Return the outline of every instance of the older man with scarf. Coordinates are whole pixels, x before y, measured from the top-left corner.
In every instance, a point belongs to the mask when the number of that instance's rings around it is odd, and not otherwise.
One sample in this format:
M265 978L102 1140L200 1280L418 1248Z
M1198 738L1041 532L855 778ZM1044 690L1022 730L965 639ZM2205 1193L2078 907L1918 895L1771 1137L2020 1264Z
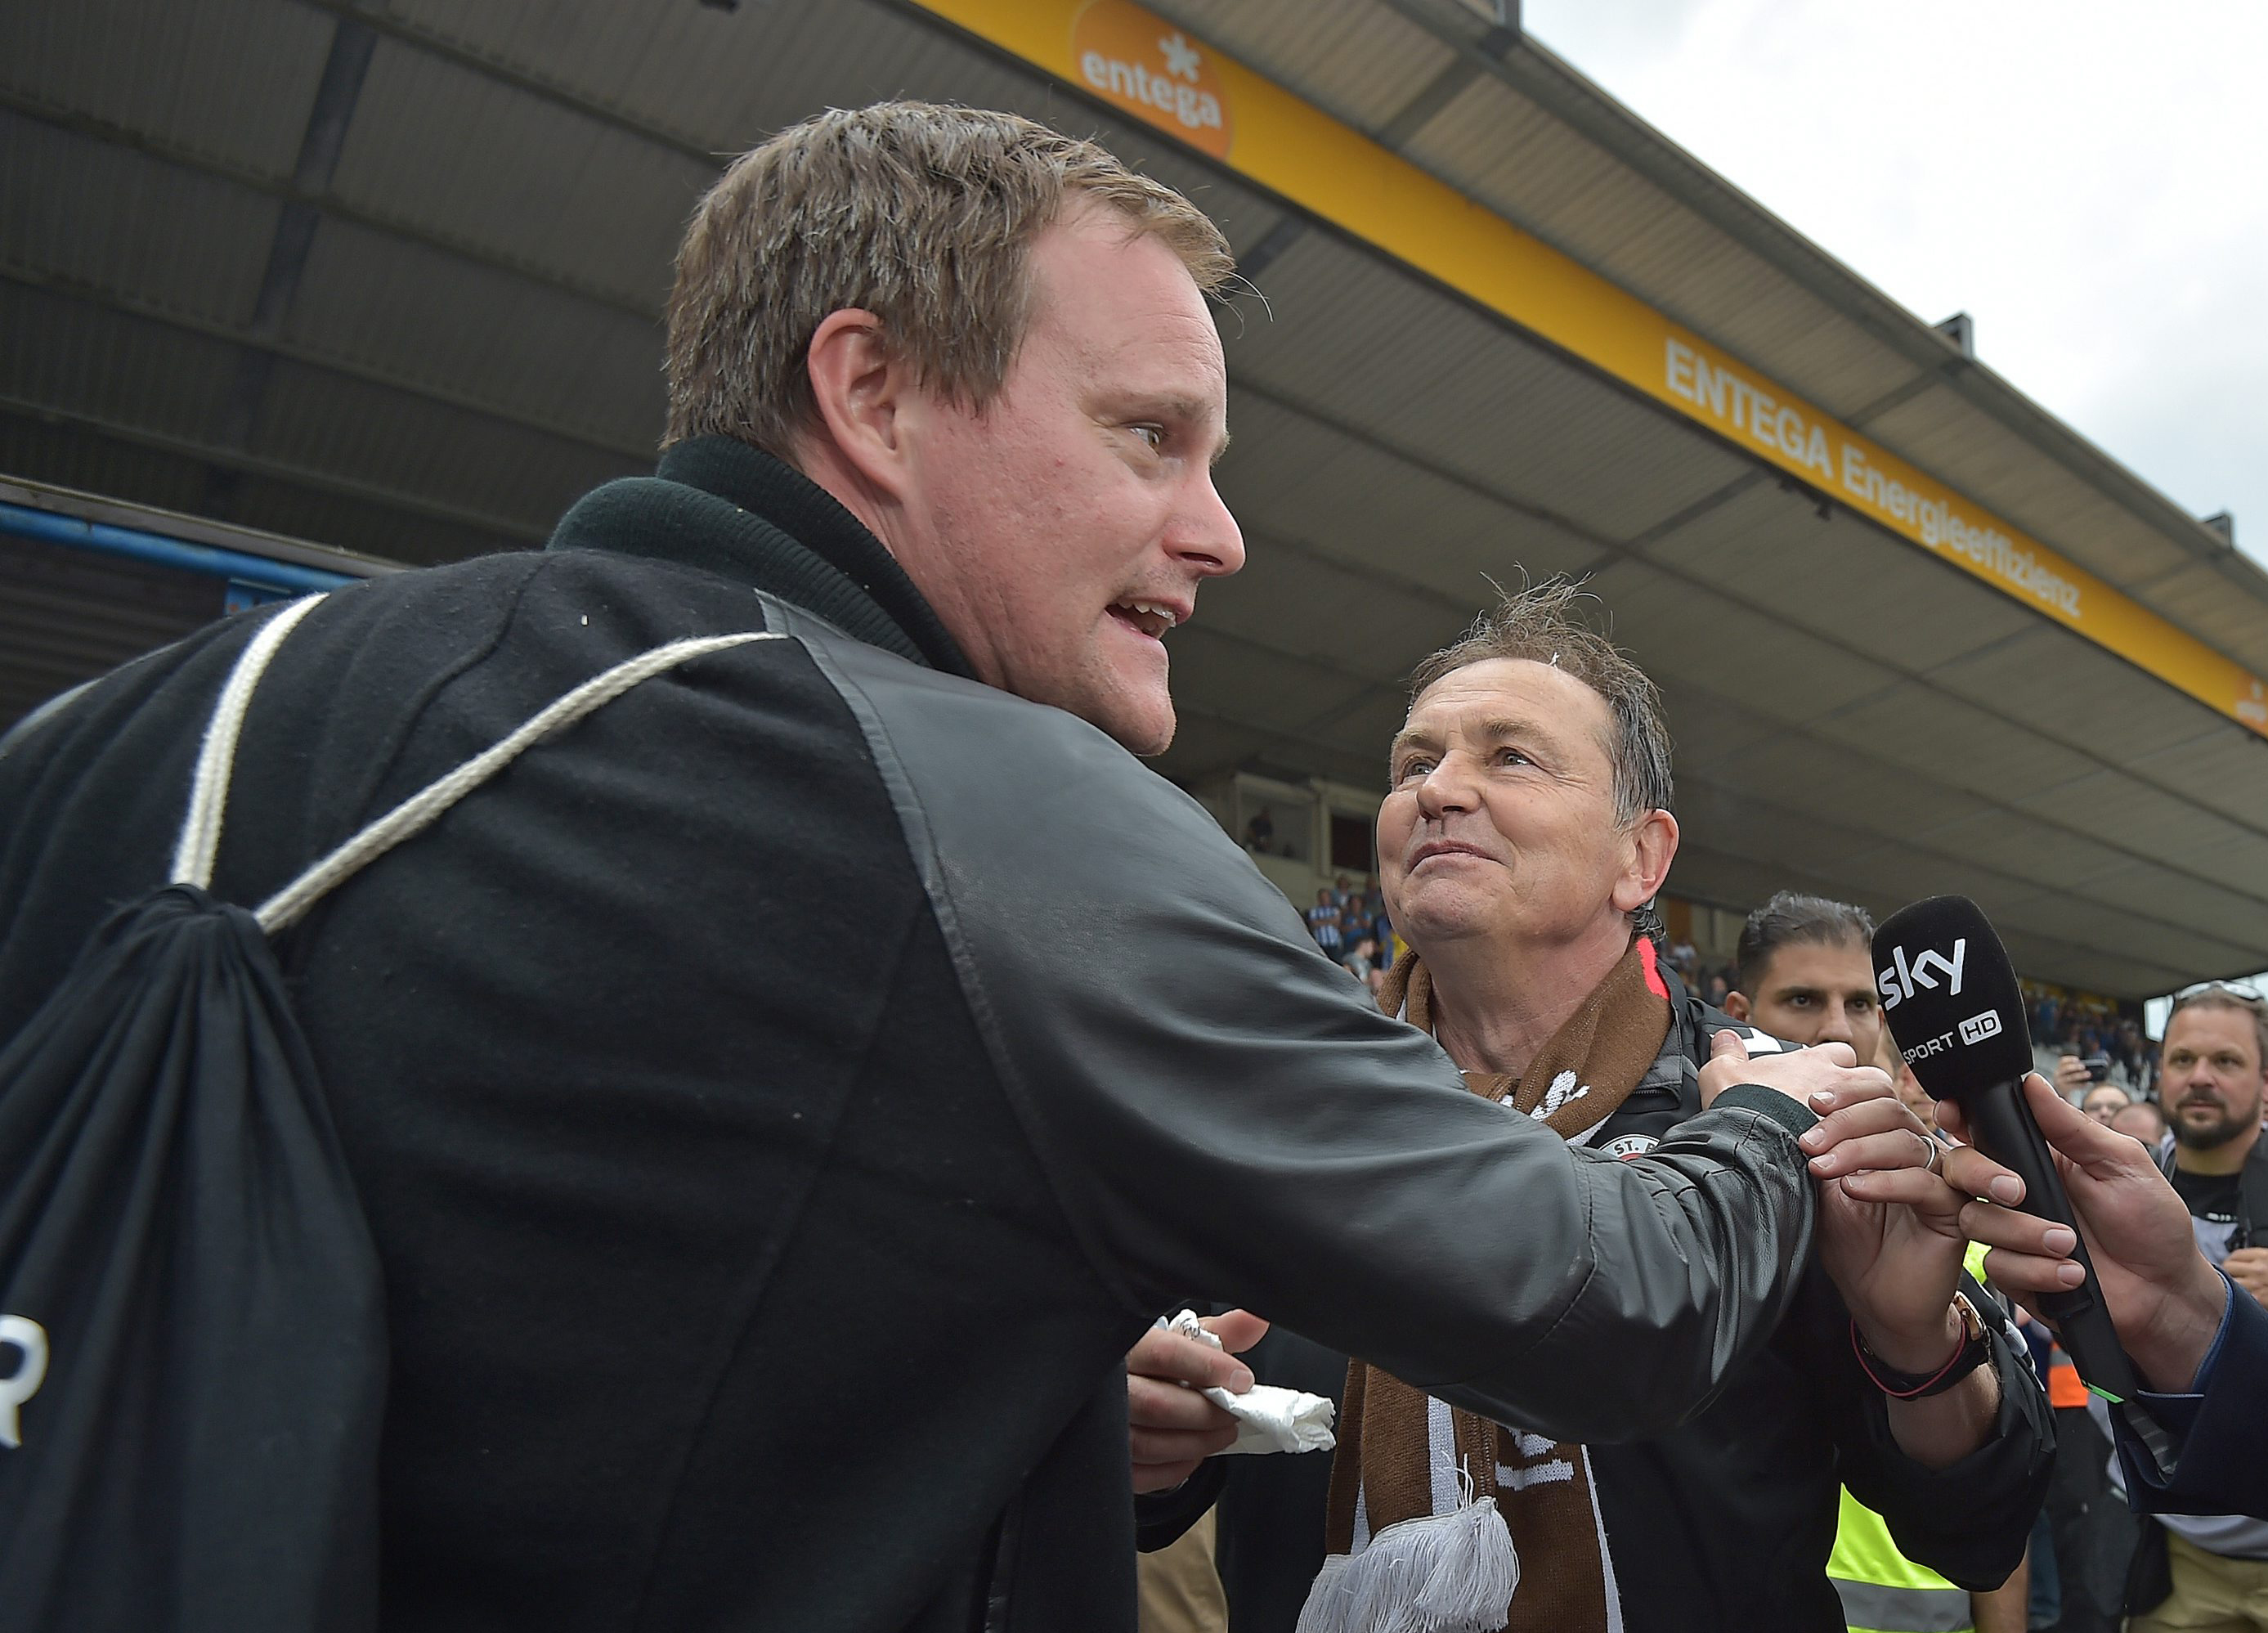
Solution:
M1529 1632L1841 1630L1845 1617L1824 1570L1836 1531L1839 1482L1886 1517L1903 1550L1968 1587L1996 1586L2019 1562L2050 1471L2052 1430L2029 1362L1962 1271L1961 1197L1927 1168L1868 1174L1835 1156L1813 1161L1822 1187L1818 1258L1775 1339L1698 1417L1657 1439L1617 1446L1572 1445L1448 1406L1357 1357L1344 1367L1339 1444L1326 1482L1316 1458L1216 1459L1176 1490L1145 1498L1144 1542L1156 1547L1220 1495L1219 1559L1237 1633L1346 1633L1419 1625L1459 1571L1503 1569L1471 1552L1476 1510L1492 1503L1517 1552L1517 1585L1469 1625ZM1656 690L1636 665L1568 613L1573 587L1553 583L1514 597L1418 669L1379 821L1379 851L1392 919L1416 956L1396 963L1381 1002L1440 1042L1475 1092L1542 1121L1573 1143L1632 1156L1699 1106L1701 1086L1774 1044L1687 994L1644 928L1676 849L1667 735ZM1167 1463L1211 1428L1189 1402L1157 1386L1176 1369L1163 1338L1131 1356L1137 1462ZM1323 1386L1344 1359L1279 1331L1246 1354L1262 1380ZM1465 1222L1517 1255L1526 1231L1513 1217ZM1225 1325L1232 1343L1250 1333L1243 1317Z

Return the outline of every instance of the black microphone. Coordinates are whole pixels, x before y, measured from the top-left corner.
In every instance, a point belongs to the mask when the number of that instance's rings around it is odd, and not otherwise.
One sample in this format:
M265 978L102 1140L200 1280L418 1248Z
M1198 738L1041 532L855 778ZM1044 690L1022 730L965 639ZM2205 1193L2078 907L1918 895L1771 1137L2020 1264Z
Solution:
M2162 1430L2133 1398L2142 1386L2099 1295L2094 1269L2051 1151L2023 1096L2022 1082L2033 1067L2021 988L2006 951L1982 910L1965 897L1940 896L1913 903L1885 921L1875 933L1872 948L1886 1022L1903 1056L1930 1097L1959 1103L1975 1146L2023 1180L2022 1210L2072 1229L2075 1242L2073 1256L2088 1273L2080 1288L2039 1296L2040 1309L2058 1325L2059 1341L2089 1388L2113 1406L2168 1469L2174 1453Z

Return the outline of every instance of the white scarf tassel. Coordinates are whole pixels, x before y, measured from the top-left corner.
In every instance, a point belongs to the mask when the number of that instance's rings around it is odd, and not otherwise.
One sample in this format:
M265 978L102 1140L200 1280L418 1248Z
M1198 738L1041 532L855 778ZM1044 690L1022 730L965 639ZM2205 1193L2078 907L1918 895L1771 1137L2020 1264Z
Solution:
M1446 1513L1403 1520L1377 1533L1359 1554L1327 1556L1299 1619L1295 1633L1498 1633L1508 1622L1508 1607L1521 1576L1517 1551L1492 1497L1484 1497Z

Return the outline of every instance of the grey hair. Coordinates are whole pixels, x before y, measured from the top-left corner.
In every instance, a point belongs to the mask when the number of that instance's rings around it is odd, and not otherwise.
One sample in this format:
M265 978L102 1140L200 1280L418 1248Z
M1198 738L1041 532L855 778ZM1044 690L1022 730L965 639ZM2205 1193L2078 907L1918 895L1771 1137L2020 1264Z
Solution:
M830 313L852 307L874 314L895 355L909 361L920 385L981 410L1000 389L1029 324L1029 248L1078 201L1114 211L1130 235L1156 237L1178 256L1201 290L1212 294L1233 275L1233 255L1218 227L1177 191L1132 171L1102 148L1011 114L902 100L825 113L785 130L733 161L699 203L681 248L667 312L668 419L663 447L704 434L728 434L786 458L816 417L806 359L815 330Z
M1655 809L1673 809L1672 747L1659 689L1628 655L1572 614L1576 601L1591 598L1577 580L1557 576L1505 595L1496 608L1481 615L1459 639L1420 661L1408 684L1412 702L1444 676L1475 663L1501 659L1531 661L1554 667L1592 689L1608 706L1613 724L1612 740L1602 743L1613 767L1616 821L1626 826Z
M1754 997L1773 956L1783 947L1796 943L1831 946L1853 943L1869 950L1876 926L1862 907L1827 898L1781 890L1748 916L1736 944L1735 967L1740 990Z

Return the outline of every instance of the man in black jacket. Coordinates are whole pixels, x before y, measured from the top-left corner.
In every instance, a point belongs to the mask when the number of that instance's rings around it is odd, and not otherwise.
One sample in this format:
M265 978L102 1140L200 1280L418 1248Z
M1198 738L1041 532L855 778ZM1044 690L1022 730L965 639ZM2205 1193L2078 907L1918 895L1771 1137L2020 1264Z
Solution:
M1655 1430L1694 1410L1773 1326L1794 1290L1814 1203L1795 1136L1813 1128L1874 1166L1915 1162L1881 1075L1810 1058L1756 1068L1636 1164L1598 1160L1465 1093L1431 1041L1374 1012L1202 809L1132 759L1171 736L1164 634L1243 552L1208 469L1225 441L1225 367L1204 297L1229 270L1220 235L1184 200L1085 144L1008 115L898 104L823 115L735 162L696 214L671 302L669 444L656 477L600 488L564 517L549 549L372 581L318 605L282 645L244 724L214 894L247 904L598 671L666 641L764 627L786 636L688 662L546 743L328 899L278 945L386 1272L393 1365L381 1474L384 1625L400 1629L1114 1629L1132 1620L1123 1353L1156 1310L1185 1291L1257 1304L1465 1402L1593 1440ZM162 882L202 723L260 617L222 624L100 682L0 755L0 1043L21 1028L108 905ZM1540 1224L1518 1254L1454 1228L1517 1198Z
M2047 1479L2052 1443L2043 1392L2023 1349L1962 1272L1961 1194L1929 1173L1862 1174L1840 1156L1824 1159L1818 1259L1771 1346L1739 1369L1712 1408L1679 1429L1623 1445L1586 1445L1515 1413L1479 1423L1368 1356L1345 1374L1348 1400L1327 1494L1318 1458L1224 1459L1175 1494L1145 1503L1144 1541L1158 1545L1225 1482L1217 1546L1237 1633L1289 1633L1329 1552L1352 1554L1316 1592L1313 1625L1336 1629L1329 1596L1366 1593L1366 1561L1410 1553L1383 1530L1469 1511L1475 1493L1430 1472L1462 1466L1507 1526L1523 1569L1508 1604L1513 1633L1743 1633L1751 1628L1835 1633L1845 1620L1826 1572L1843 1484L1886 1517L1904 1551L1970 1588L1998 1587L2019 1562ZM1379 820L1379 854L1394 922L1410 944L1383 1001L1435 1033L1476 1094L1511 1104L1572 1142L1618 1156L1642 1157L1697 1105L1740 1053L1781 1047L1688 995L1640 926L1676 852L1668 735L1653 686L1631 661L1567 613L1573 587L1554 582L1523 592L1418 668ZM1250 1355L1268 1382L1329 1387L1336 1364L1284 1317ZM1474 1234L1525 1245L1539 1224L1534 1207L1462 1221ZM1152 1425L1177 1397L1137 1377L1138 1459ZM1874 1042L1871 1009L1859 1032L1837 1021L1830 1047Z

